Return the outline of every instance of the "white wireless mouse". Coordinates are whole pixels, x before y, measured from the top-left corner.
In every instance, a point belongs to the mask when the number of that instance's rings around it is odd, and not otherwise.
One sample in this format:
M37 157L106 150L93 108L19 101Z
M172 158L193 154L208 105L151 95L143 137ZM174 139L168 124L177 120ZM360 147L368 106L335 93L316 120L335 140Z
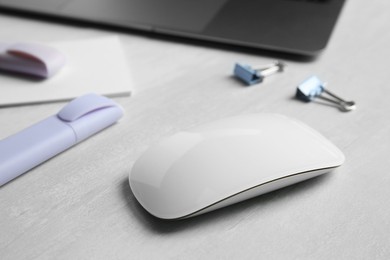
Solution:
M135 163L129 177L130 186L136 199L150 214L163 219L180 219L194 216L281 188L328 172L341 165L345 159L343 153L334 145L319 133L303 123L285 116L274 114L255 114L224 119L175 134L150 147Z

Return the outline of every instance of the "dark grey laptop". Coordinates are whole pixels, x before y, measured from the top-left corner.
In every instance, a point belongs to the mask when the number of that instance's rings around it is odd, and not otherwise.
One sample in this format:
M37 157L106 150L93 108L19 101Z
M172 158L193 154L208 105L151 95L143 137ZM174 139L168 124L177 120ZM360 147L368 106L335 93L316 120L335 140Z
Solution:
M52 16L68 18L101 24L105 24L160 33L244 46L308 55L315 55L325 48L345 0L0 0L0 9L7 11L16 10L26 12L32 12Z

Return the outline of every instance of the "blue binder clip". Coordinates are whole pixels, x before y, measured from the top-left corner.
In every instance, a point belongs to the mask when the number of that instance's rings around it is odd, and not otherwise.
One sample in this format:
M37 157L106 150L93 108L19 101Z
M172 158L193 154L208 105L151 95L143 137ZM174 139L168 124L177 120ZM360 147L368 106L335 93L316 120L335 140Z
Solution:
M346 111L351 111L356 109L356 105L354 101L346 101L332 93L325 88L326 83L322 82L315 76L311 76L304 81L297 87L296 96L299 99L306 102L310 102L318 98L337 105L341 110ZM328 94L331 98L324 96L324 94Z
M248 85L253 85L262 82L264 78L277 72L282 72L284 69L285 65L284 63L280 61L275 61L277 62L260 67L252 67L248 65L244 64L236 63L234 69L234 75Z

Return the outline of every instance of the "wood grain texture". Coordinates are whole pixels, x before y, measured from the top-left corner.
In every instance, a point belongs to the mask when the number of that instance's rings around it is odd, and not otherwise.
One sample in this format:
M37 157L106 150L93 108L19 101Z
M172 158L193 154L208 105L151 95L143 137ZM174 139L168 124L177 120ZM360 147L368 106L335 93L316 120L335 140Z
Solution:
M389 11L390 2L377 0L372 1L356 0L347 2L327 49L317 58L311 61L286 60L288 66L286 72L267 78L263 84L247 88L230 76L234 62L243 61L249 64L265 64L275 59L270 54L239 51L233 48L219 48L213 45L196 45L191 42L172 41L115 31L121 39L135 82L135 91L132 97L115 98L125 109L125 117L117 124L37 167L21 177L0 188L0 259L390 259L390 211L388 205L390 194L390 116L388 61L390 57ZM163 137L193 126L229 116L259 112L272 112L284 114L302 120L325 135L345 153L347 161L336 172L185 221L173 222L162 221L150 216L138 205L128 185L128 176L135 161L146 148ZM18 18L1 14L0 19L0 34L3 39L49 41L89 38L112 34L108 31ZM296 85L312 73L329 83L328 88L343 97L357 101L358 110L348 113L343 113L332 107L315 103L305 104L293 99ZM53 103L40 105L0 108L0 139L5 137L58 111L65 103Z

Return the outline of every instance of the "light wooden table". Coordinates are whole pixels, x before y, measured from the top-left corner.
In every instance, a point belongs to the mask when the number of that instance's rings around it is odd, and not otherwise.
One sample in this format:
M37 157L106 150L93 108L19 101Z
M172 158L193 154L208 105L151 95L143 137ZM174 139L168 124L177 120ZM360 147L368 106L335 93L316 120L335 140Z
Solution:
M316 59L309 61L295 60L265 52L247 52L240 48L220 48L216 45L198 45L190 41L175 41L136 34L26 19L0 14L0 39L48 41L82 39L114 34L119 35L134 78L135 90L132 97L114 98L124 107L126 115L119 123L39 166L0 189L0 259L390 259L390 93L388 65L390 54L390 2L381 0L355 0L347 2L327 49ZM153 218L139 206L132 194L128 184L128 176L135 161L147 147L161 138L187 128L229 116L259 112L272 112L284 114L302 120L325 135L346 154L346 162L336 172L185 221L167 222ZM306 104L294 99L296 85L313 73L329 83L328 88L343 97L357 101L358 110L345 114L332 107L314 103ZM0 139L57 112L65 103L53 103L38 105L0 108ZM268 63L282 57L288 64L286 71L266 79L263 84L247 88L231 77L233 62L240 61L255 65Z

